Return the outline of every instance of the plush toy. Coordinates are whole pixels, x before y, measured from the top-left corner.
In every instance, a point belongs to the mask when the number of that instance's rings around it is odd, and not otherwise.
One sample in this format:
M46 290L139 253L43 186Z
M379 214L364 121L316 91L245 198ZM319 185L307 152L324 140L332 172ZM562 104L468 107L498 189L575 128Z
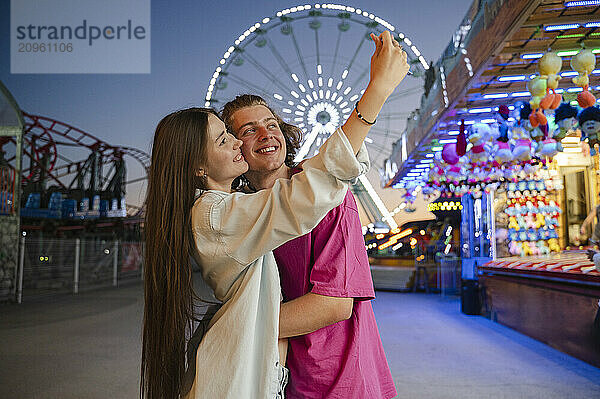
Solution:
M536 241L530 241L528 244L530 248L532 255L536 256L541 254L541 252L538 246Z
M494 147L494 159L497 163L501 165L511 161L513 157L510 146L508 142L504 142L499 139L496 143Z
M589 107L581 111L579 115L579 125L581 129L583 135L588 139L588 143L590 147L590 154L595 156L596 152L595 145L599 143L600 121L600 110L596 107Z
M535 216L535 228L538 229L539 229L545 226L545 224L546 224L544 215L541 213L537 213Z
M555 122L558 127L554 132L553 137L556 141L560 141L565 137L569 135L570 137L576 131L577 121L577 109L568 103L562 103L555 111Z
M528 213L524 218L526 227L528 229L534 228L535 226L535 219L532 213Z
M541 155L549 158L553 158L557 153L563 151L563 147L561 143L551 138L547 138L541 142L541 147L538 152Z
M555 238L550 238L548 241L548 246L550 251L555 252L560 252L561 250L559 243L558 245L558 240Z
M533 252L531 247L527 241L524 241L522 244L522 255L520 256L528 256L533 255Z
M541 109L540 104L543 98L546 94L547 88L547 81L539 76L536 76L527 83L527 87L531 95L530 105L532 110L529 116L529 120L532 127L534 128L538 126L547 124L547 119Z
M541 255L546 255L550 253L550 249L549 248L544 240L540 240L538 241L537 241L536 245Z
M596 98L588 91L589 83L589 78L588 76L594 69L596 61L595 56L589 49L583 49L576 56L572 57L570 63L573 70L580 74L572 79L573 83L583 88L582 92L578 94L577 99L579 106L583 108L592 107L596 102Z
M522 248L520 244L516 241L511 241L509 245L509 252L514 255L518 255L522 256L521 251L522 253Z
M516 216L510 216L509 221L508 228L510 229L519 230L519 225L517 221Z
M558 88L558 82L560 79L559 73L562 67L562 58L555 53L549 52L544 55L538 62L538 67L541 79L546 79L547 83L546 96L540 101L540 107L543 109L556 109L560 104L562 100L562 96L554 91Z
M526 220L525 219L523 215L517 215L516 217L518 225L518 230L526 230L527 226Z
M510 129L508 121L509 115L509 108L505 105L500 105L495 115L496 120L499 134L498 135L497 140L505 143L509 141L509 129Z
M490 128L487 124L477 123L472 125L470 129L469 141L471 142L472 146L469 157L472 163L487 162L488 158L488 149L486 148L489 141L491 140L492 136Z

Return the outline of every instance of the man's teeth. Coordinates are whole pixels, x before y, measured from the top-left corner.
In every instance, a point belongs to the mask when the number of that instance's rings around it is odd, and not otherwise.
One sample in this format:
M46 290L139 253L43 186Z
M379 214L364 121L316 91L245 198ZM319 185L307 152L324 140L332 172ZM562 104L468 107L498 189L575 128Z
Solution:
M235 157L234 161L238 161L241 160L242 156L241 154L237 154L239 155Z
M256 152L260 153L264 153L271 152L276 150L276 147L272 146L271 147L267 147L259 150Z

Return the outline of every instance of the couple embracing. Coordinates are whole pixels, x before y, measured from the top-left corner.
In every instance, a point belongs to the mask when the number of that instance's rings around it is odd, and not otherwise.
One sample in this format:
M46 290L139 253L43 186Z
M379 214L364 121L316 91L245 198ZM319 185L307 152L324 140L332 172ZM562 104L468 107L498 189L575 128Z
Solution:
M385 101L408 72L406 54L387 31L373 38L376 48L371 60L370 82L347 122L326 141L317 155L298 166L292 163L300 143L300 129L283 121L260 96L242 95L225 105L220 119L213 110L196 108L171 113L160 122L155 133L149 179L146 224L145 304L142 358L142 396L150 398L393 398L396 392L378 332L370 301L375 296L356 203L348 188L351 181L367 171L369 163L363 141ZM187 346L189 360L186 365L186 345L195 316L189 254L195 258L205 280L223 304L213 316L198 346ZM188 384L185 380L185 369L194 371Z

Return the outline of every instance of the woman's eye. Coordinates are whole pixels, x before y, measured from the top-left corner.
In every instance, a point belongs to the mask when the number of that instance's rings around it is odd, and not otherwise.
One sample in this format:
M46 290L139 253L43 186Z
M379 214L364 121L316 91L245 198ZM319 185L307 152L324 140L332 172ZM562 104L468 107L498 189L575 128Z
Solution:
M222 145L226 143L226 138L223 138L221 142L221 146Z

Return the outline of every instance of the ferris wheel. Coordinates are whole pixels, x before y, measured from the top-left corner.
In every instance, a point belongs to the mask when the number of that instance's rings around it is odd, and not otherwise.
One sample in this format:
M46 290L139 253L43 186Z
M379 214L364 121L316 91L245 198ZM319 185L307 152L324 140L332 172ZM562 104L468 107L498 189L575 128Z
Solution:
M220 109L237 95L245 93L259 94L286 120L302 129L303 143L296 157L296 162L314 155L325 140L347 119L368 83L371 57L374 47L369 35L389 30L407 53L412 72L388 99L366 141L373 164L378 167L392 151L392 143L400 138L410 112L418 107L422 92L424 75L429 66L412 40L387 21L365 10L339 4L316 4L291 7L266 16L247 28L225 51L212 76L205 95L205 105ZM371 197L372 188L364 187ZM381 207L375 199L375 208Z

